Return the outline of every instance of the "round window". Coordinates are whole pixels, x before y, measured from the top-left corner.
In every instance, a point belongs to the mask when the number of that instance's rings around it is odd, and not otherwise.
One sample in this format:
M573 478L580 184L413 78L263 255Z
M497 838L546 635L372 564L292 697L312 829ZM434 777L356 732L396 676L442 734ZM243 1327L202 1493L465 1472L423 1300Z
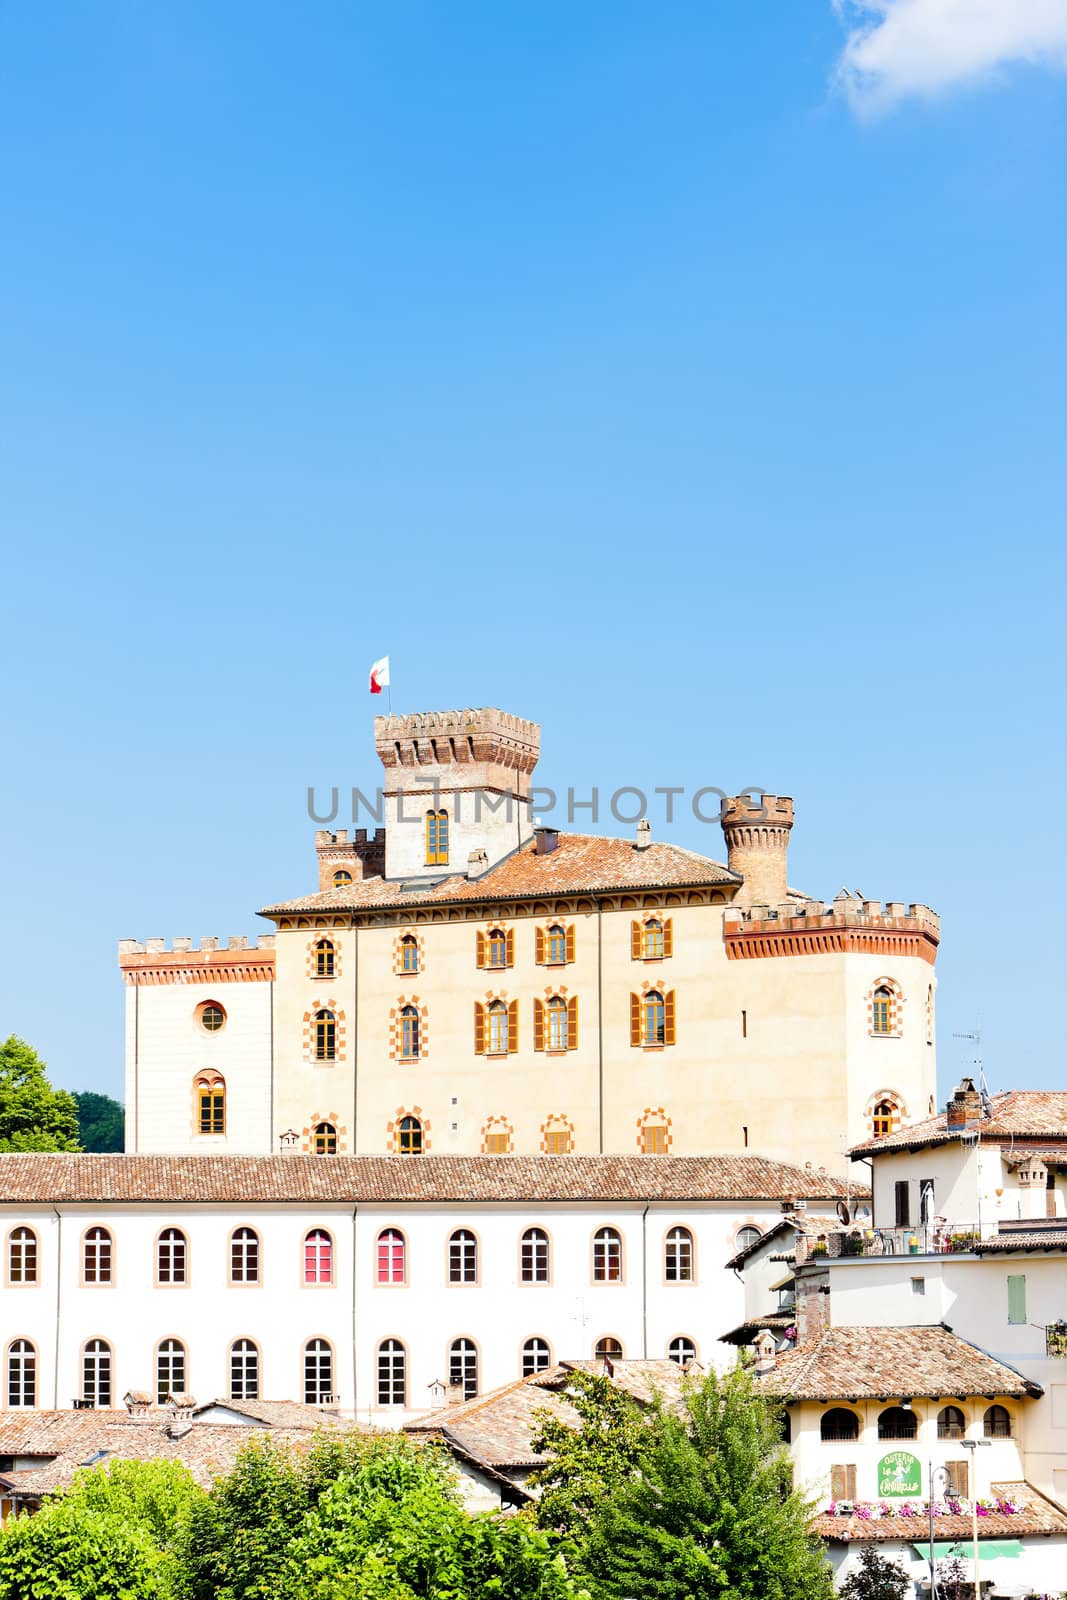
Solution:
M213 1033L219 1031L224 1027L226 1020L226 1013L223 1007L216 1002L211 1001L204 1003L197 1008L197 1019L204 1030Z

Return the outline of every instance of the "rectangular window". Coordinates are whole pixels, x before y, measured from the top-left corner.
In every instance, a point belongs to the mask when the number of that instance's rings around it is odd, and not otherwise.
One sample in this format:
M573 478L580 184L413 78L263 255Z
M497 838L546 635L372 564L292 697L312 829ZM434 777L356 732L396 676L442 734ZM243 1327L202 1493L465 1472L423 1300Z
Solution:
M856 1497L856 1467L854 1463L847 1465L834 1465L831 1469L831 1497L835 1500L849 1500L854 1501Z
M919 1194L920 1222L925 1225L931 1222L935 1213L935 1180L932 1178L920 1179Z
M906 1180L896 1182L894 1186L895 1206L895 1227L910 1227L910 1183Z
M921 1296L925 1296L925 1278L921 1277L913 1277L911 1280L911 1288L913 1295Z
M1008 1293L1008 1324L1013 1325L1025 1325L1027 1321L1026 1300L1026 1276L1021 1275L1009 1275L1007 1279Z

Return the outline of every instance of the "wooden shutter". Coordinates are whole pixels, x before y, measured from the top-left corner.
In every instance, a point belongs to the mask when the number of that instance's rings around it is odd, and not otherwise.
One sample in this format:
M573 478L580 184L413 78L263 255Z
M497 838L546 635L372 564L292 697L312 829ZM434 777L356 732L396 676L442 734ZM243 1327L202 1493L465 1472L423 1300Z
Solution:
M636 921L632 921L631 926L631 955L632 959L641 959L643 948L643 937L641 924Z
M630 1040L632 1046L640 1046L642 1039L642 1004L640 995L631 992L630 1001Z
M831 1497L835 1500L854 1500L856 1485L856 1468L854 1464L848 1465L834 1465L831 1469Z
M1012 1325L1023 1325L1027 1323L1026 1300L1026 1275L1008 1275L1007 1279L1008 1295L1008 1323Z
M573 962L575 958L576 937L574 923L566 927L566 958L567 962Z
M535 998L533 1002L533 1013L534 1047L535 1051L543 1051L545 1046L544 1035L544 1003L539 999Z
M517 999L510 1002L508 1006L508 1053L514 1053L518 1051L519 1045L518 1031L519 1023L519 1003Z
M485 1006L480 1002L474 1002L474 1049L476 1054L484 1054L485 1048Z
M578 996L571 996L567 1002L567 1050L576 1050L578 1043Z
M545 930L538 926L535 930L535 963L540 964L545 964Z
M675 1043L676 1030L675 1017L676 1019L675 991L671 990L664 993L664 1045L671 1045Z
M663 954L665 958L673 955L673 918L665 918L663 922Z
M506 932L506 965L510 967L514 965L514 928L509 928Z
M908 1180L896 1181L894 1186L895 1206L895 1227L910 1227L910 1184Z
M480 968L485 968L486 964L486 937L483 931L476 930L476 965Z
M949 1493L964 1498L969 1498L969 1462L965 1460L946 1461L945 1466L947 1477L947 1488Z

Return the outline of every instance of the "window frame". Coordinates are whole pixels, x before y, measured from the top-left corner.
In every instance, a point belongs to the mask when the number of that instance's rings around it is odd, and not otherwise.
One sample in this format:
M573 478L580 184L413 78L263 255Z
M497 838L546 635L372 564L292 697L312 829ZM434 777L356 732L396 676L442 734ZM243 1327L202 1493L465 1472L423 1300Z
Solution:
M79 1364L80 1372L80 1397L82 1401L92 1400L91 1409L110 1409L114 1393L114 1350L109 1340L95 1335L85 1341L81 1347ZM106 1366L105 1396L100 1395L102 1366ZM88 1382L90 1362L94 1368L92 1385Z
M609 1223L595 1229L592 1237L591 1280L594 1285L625 1285L625 1256L622 1231ZM610 1271L612 1250L614 1245L618 1270L615 1274Z
M262 1285L262 1241L257 1229L247 1224L242 1224L230 1231L228 1243L228 1284L232 1287L256 1287ZM241 1253L243 1276L238 1277L235 1273L235 1257L239 1248ZM254 1271L249 1276L248 1263L250 1253L254 1255Z
M696 1340L688 1334L677 1334L667 1342L666 1351L666 1358L673 1361L682 1368L690 1361L699 1362L699 1351ZM692 1353L683 1360L672 1354L673 1346L685 1344Z
M228 1398L232 1401L257 1400L261 1398L262 1382L262 1354L258 1342L246 1334L232 1340L228 1346L227 1363ZM245 1373L242 1379L242 1393L236 1393L234 1382L235 1365L240 1358L245 1364ZM247 1388L247 1368L251 1355L254 1391L250 1393Z
M113 1287L116 1282L116 1247L113 1232L103 1224L93 1224L82 1231L80 1252L81 1268L81 1286L90 1288ZM106 1246L106 1274L102 1274L100 1253L101 1245ZM90 1274L90 1246L94 1253L94 1267Z
M311 1153L317 1157L325 1157L334 1156L339 1153L339 1144L338 1131L336 1125L328 1121L324 1120L314 1124L311 1135Z
M189 1352L185 1341L175 1335L166 1335L157 1342L155 1349L153 1390L157 1405L165 1406L167 1393L190 1393ZM165 1393L161 1380L164 1358L168 1362L171 1374L171 1378ZM180 1386L175 1387L173 1380L173 1368L176 1360L180 1360L182 1381Z
M396 1335L387 1335L378 1341L375 1350L375 1386L378 1408L391 1410L408 1409L408 1372L409 1356L406 1343ZM400 1373L399 1387L401 1397L398 1401L395 1397L397 1386L396 1374L398 1366ZM383 1387L387 1389L389 1397L383 1400Z
M478 1234L471 1228L465 1225L451 1230L446 1241L445 1272L446 1283L450 1287L474 1287L479 1285L481 1280L481 1244Z
M481 1364L481 1355L479 1343L469 1335L459 1335L450 1340L447 1349L448 1387L455 1387L458 1381L462 1381L464 1392L464 1401L476 1398L480 1392ZM454 1364L457 1360L461 1362L462 1380L456 1380L454 1376L455 1369ZM468 1375L468 1366L473 1366L473 1383ZM460 1351L459 1346L467 1347Z
M155 1270L155 1286L162 1289L183 1288L190 1286L191 1255L188 1237L185 1230L173 1224L169 1224L156 1234L154 1248Z
M40 1355L35 1342L24 1335L18 1335L8 1341L5 1348L4 1367L4 1410L18 1411L39 1409ZM16 1364L18 1372L18 1399L12 1399L16 1386ZM28 1391L31 1398L25 1399Z
M336 1354L332 1342L323 1335L311 1335L302 1343L300 1355L300 1385L306 1405L323 1406L329 1403L329 1399L336 1396ZM322 1392L320 1385L316 1383L313 1397L308 1381L310 1363L314 1361L320 1370L324 1360L328 1363L329 1388Z
M520 1286L549 1286L552 1282L552 1240L549 1231L538 1224L531 1224L520 1233L519 1242L519 1270L518 1279ZM530 1241L530 1274L526 1272L525 1248L529 1235L541 1235L538 1239ZM543 1249L545 1272L543 1277L538 1275L538 1255Z
M696 1243L693 1229L686 1224L674 1223L664 1230L662 1259L663 1267L663 1282L665 1286L692 1285L696 1284ZM688 1273L677 1270L672 1274L672 1247L677 1255L680 1246L684 1255L686 1244L688 1256ZM682 1266L680 1257L675 1262L676 1270Z
M408 1003L399 1008L399 1058L403 1061L415 1061L421 1059L421 1019L420 1008L416 1005Z
M375 1237L374 1272L374 1283L376 1287L390 1288L408 1286L408 1243L406 1232L391 1223L379 1229ZM386 1273L383 1277L383 1246L387 1253ZM397 1256L399 1256L399 1274L396 1270Z
M39 1287L41 1282L41 1256L40 1241L36 1230L28 1224L20 1223L9 1228L5 1242L5 1287L18 1289ZM18 1252L18 1269L16 1274L16 1248ZM27 1246L31 1259L27 1263Z
M316 1225L305 1230L301 1241L300 1276L302 1287L310 1289L331 1288L335 1286L336 1274L335 1240L332 1231L320 1225ZM308 1249L310 1243L315 1251L314 1276L308 1277L309 1264ZM322 1275L323 1243L326 1247L325 1259L327 1266L326 1276Z
M524 1378L535 1376L540 1372L548 1370L554 1365L552 1343L542 1335L534 1335L525 1339L520 1348L520 1376ZM533 1357L539 1357L543 1354L545 1360L532 1360ZM540 1347L535 1351L530 1348L534 1346Z
M316 980L334 978L337 974L337 948L335 942L326 935L315 940L313 944L312 978Z
M411 1113L406 1113L397 1121L396 1130L397 1154L411 1156L420 1156L426 1152L426 1134L423 1120Z

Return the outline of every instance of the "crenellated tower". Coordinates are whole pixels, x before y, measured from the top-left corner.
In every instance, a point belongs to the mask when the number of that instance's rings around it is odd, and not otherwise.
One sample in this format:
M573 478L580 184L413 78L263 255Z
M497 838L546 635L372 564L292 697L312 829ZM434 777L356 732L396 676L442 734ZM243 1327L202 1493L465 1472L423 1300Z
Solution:
M787 900L787 860L789 836L794 820L793 801L791 797L757 793L740 795L722 801L721 822L727 847L729 868L744 879L734 903L745 907L754 904L776 906Z

